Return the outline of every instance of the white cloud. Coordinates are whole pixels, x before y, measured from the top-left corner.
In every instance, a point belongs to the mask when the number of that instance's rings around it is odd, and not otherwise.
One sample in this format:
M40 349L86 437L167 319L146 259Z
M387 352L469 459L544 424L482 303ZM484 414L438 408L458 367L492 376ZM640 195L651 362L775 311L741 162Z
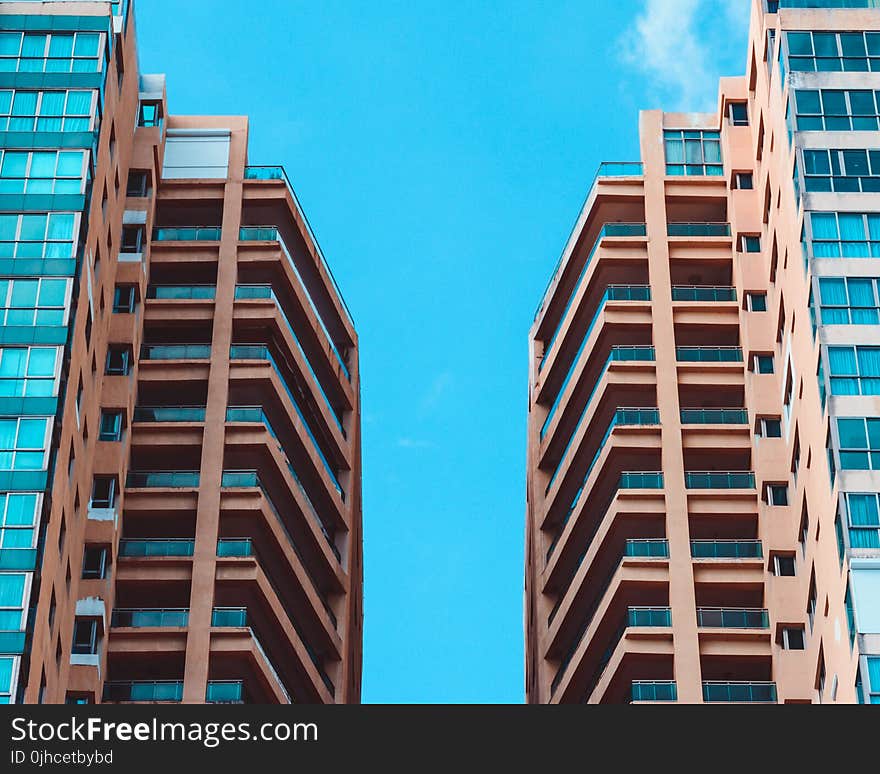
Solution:
M748 26L751 0L720 0L723 8L719 9L719 0L644 0L644 9L622 40L623 58L629 64L639 69L650 78L660 103L652 106L674 111L712 111L716 108L720 62L726 46L744 46L744 32Z
M419 405L422 415L431 413L441 404L442 400L454 381L452 372L444 371L437 375L421 398Z

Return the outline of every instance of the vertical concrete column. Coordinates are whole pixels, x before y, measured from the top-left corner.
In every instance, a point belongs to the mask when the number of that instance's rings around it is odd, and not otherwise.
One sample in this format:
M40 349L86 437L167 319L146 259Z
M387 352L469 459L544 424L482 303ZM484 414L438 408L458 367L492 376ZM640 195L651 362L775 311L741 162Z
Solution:
M232 130L230 147L229 170L225 188L214 314L210 370L201 463L185 669L183 703L204 703L209 673L211 620L214 601L214 587L216 571L216 549L219 532L221 485L225 439L225 422L228 397L235 285L237 280L237 250L242 215L243 181L247 144L247 124L241 119L231 119L227 126Z
M669 593L674 635L674 669L679 701L683 703L702 703L701 677L694 583L690 544L687 495L685 487L677 371L666 214L665 177L662 113L658 110L641 113L640 134L645 176L645 203L648 245L649 280L652 296L653 341L656 353L657 398L661 421L662 461L666 506L666 532L669 545Z

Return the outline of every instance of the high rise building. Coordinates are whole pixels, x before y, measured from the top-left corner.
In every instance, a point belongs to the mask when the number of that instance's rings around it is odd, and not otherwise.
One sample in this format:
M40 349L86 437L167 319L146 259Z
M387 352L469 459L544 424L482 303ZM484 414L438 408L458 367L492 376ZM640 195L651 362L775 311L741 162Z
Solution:
M354 325L283 168L250 165L247 119L238 117L177 117L168 115L164 77L139 73L131 2L0 2L0 484L0 703L182 702L320 703L360 701L362 614L359 369Z
M880 6L873 0L753 0L745 77L722 78L717 110L711 114L641 113L641 162L602 164L542 302L530 338L526 600L527 696L532 703L714 702L827 703L880 702L880 267Z

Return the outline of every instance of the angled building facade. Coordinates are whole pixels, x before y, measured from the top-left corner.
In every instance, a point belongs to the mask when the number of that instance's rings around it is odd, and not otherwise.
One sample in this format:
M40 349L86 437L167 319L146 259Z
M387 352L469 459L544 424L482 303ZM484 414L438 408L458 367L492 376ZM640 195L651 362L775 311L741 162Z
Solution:
M711 114L641 113L641 162L602 165L543 299L531 332L528 438L526 608L527 696L531 703L685 702L848 703L880 701L880 222L880 7L872 0L753 0L745 77L722 79L717 111Z
M359 370L357 337L347 309L283 168L254 166L248 158L248 121L239 117L176 117L168 114L164 77L139 73L133 3L86 0L79 2L5 2L0 9L0 195L0 480L0 703L82 703L117 702L353 703L360 699L362 609Z

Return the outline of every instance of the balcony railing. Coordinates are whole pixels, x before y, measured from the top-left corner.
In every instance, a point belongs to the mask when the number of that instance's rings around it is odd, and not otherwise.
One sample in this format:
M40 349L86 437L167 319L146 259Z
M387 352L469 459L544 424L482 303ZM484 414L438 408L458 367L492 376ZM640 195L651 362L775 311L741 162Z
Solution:
M677 701L677 689L675 681L633 681L631 687L630 702L673 702Z
M297 400L267 346L263 345L233 345L230 350L230 360L255 360L268 362L272 367L292 404L312 443L314 449L318 455L336 490L344 501L345 495L335 471L327 459L318 441ZM341 434L345 439L346 435L340 424ZM338 420L334 413L334 419Z
M651 301L650 286L633 286L609 286L600 300L597 309L582 338L580 346L571 361L566 376L559 388L554 402L542 427L541 438L545 433L547 428L555 413L574 372L576 366L590 338L592 331L603 312L608 301ZM546 353L539 366L539 370L543 368L546 359Z
M181 702L183 697L183 681L109 681L104 683L103 696L103 702Z
M674 286L672 289L672 301L697 302L735 302L737 299L737 293L736 288L732 287L715 286Z
M285 313L283 308L272 287L267 285L238 285L235 290L235 299L240 300L264 299L273 301L276 309L292 338L326 406L341 432L345 434L340 415L329 399L318 376L315 372L295 330Z
M181 628L188 626L189 610L184 608L175 609L155 608L114 608L111 623L112 627L131 628L176 627Z
M244 180L254 180L271 181L275 180L284 181L294 203L296 209L305 226L321 262L329 277L347 317L353 324L353 319L336 280L328 264L315 234L284 168L280 166L246 166L244 173Z
M704 702L743 702L776 703L777 699L776 683L772 682L710 682L704 681L702 685Z
M596 240L575 282L565 307L557 320L556 326L544 350L544 360L551 350L565 318L571 306L589 267L597 251L606 237L647 237L646 223L606 223L597 235ZM536 317L539 312L550 287L555 280L561 266L561 261L557 266L542 299L541 305L536 312Z
M753 472L725 472L712 471L708 472L685 472L685 484L687 489L755 489L755 477Z
M655 358L655 349L651 346L642 347L636 346L616 346L611 349L609 357L596 379L570 436L560 456L558 464L545 489L545 493L549 492L573 443L578 430L588 411L593 397L605 374L614 362L653 362ZM547 419L542 430L542 438L547 426Z
M194 541L190 539L121 539L119 551L121 557L147 558L152 557L192 557L194 552Z
M213 608L211 624L214 627L229 627L240 628L248 626L247 608Z
M618 485L619 489L663 489L664 485L664 477L662 472L629 471L621 473Z
M214 300L216 292L216 286L212 285L153 285L147 288L147 298L158 300Z
M734 559L763 558L762 544L761 540L691 540L691 554L694 559Z
M601 162L596 175L597 180L601 178L630 177L640 177L644 175L644 165L640 162Z
M153 241L210 241L215 242L221 239L221 227L158 227L153 230Z
M627 608L626 627L671 627L671 608L667 607L631 607Z
M685 425L696 425L700 424L717 425L749 425L749 412L745 409L682 409L680 413L681 422Z
M743 353L741 347L714 347L682 346L676 348L676 357L679 362L704 362L708 363L719 362L743 362Z
M668 237L731 237L730 223L716 223L700 222L698 223L668 223Z
M196 471L152 471L150 472L129 472L126 481L126 488L173 488L178 489L199 488L200 473Z
M240 704L244 702L243 681L228 680L220 681L218 680L208 681L206 693L206 703Z
M668 541L661 539L627 540L620 560L614 567L599 587L599 591L594 596L593 602L585 612L582 624L573 638L571 646L561 661L551 685L551 694L555 692L565 674L576 651L586 634L607 591L624 560L630 557L657 558L668 558ZM552 622L565 594L562 594L550 614L548 622Z
M253 545L251 539L247 538L233 539L224 538L219 540L217 546L217 556L222 558L225 557L251 557L255 555Z
M182 406L177 407L168 406L164 407L136 407L133 413L133 422L155 423L204 422L205 418L206 408L195 406L188 407Z
M148 345L144 344L141 350L141 358L145 360L211 360L211 344Z
M769 628L768 610L760 609L734 608L697 608L697 623L699 627L708 628L762 629Z

